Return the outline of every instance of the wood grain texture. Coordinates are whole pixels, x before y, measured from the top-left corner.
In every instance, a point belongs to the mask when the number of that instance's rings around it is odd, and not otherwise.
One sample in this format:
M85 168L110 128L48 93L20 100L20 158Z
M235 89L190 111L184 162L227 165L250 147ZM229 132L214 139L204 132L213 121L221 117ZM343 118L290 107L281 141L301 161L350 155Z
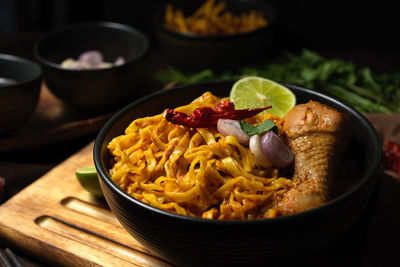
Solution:
M168 266L169 264L151 253L125 231L108 208L104 200L95 198L82 188L75 176L75 169L93 164L92 156L93 142L53 169L9 200L0 207L0 241L21 248L36 257L50 263L65 266Z

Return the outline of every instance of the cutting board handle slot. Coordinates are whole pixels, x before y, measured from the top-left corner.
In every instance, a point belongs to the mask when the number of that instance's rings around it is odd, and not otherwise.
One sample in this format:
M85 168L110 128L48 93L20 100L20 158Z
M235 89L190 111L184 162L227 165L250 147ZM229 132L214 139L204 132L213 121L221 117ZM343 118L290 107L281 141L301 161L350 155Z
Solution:
M117 219L107 207L98 203L98 202L94 203L90 203L82 200L75 197L67 197L61 200L61 205L69 209L80 213L109 223L118 223Z

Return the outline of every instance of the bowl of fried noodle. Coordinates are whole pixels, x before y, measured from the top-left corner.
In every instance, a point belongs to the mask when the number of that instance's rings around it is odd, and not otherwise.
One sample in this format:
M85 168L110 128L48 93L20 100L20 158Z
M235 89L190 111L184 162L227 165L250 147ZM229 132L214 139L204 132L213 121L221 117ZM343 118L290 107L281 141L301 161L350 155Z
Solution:
M381 160L381 143L373 127L365 117L350 107L326 95L296 86L286 85L296 95L297 105L313 100L333 108L343 114L351 125L346 138L348 144L332 182L332 196L322 205L299 212L288 214L273 213L272 203L290 190L294 183L290 170L279 170L275 168L259 169L246 151L246 147L239 144L236 138L221 135L215 128L193 128L171 123L165 119L166 109L174 109L188 114L198 107L211 107L228 96L234 81L214 81L178 86L170 90L156 92L130 104L118 112L106 123L97 136L94 147L94 160L102 190L110 208L125 229L137 240L153 253L166 261L179 266L219 266L224 265L247 266L280 263L287 260L305 258L339 240L358 220L367 207L375 186Z
M277 16L276 8L267 2L256 0L209 0L205 1L195 0L172 0L159 5L155 10L153 18L155 33L161 52L174 67L188 71L196 71L208 68L223 70L254 61L267 58L272 55L275 39L275 31Z

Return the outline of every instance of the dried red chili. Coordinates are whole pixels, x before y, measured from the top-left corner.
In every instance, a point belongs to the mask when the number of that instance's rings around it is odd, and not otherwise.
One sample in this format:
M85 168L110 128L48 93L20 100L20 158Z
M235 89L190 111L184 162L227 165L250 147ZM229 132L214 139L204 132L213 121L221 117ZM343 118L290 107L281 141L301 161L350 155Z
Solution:
M383 147L383 164L384 168L389 169L396 172L400 175L400 144L393 142L387 140L387 141L384 142Z
M271 106L260 108L235 110L234 105L231 101L227 100L223 100L215 105L214 109L207 107L201 107L194 110L193 114L189 115L172 109L166 109L164 115L167 120L172 123L182 125L193 128L201 128L212 127L216 126L219 119L223 119L242 120L253 116L271 107Z

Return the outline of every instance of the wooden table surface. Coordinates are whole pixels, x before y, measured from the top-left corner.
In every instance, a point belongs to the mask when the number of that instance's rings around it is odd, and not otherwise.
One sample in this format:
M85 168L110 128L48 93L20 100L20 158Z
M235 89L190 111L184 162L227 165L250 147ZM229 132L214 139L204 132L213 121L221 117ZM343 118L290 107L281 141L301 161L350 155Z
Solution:
M63 162L6 202L0 206L0 239L10 246L16 247L52 265L63 266L169 266L169 264L151 253L127 233L108 208L104 200L95 198L82 187L75 176L75 169L93 164L92 156L93 144L92 142L80 151Z

